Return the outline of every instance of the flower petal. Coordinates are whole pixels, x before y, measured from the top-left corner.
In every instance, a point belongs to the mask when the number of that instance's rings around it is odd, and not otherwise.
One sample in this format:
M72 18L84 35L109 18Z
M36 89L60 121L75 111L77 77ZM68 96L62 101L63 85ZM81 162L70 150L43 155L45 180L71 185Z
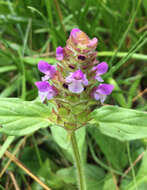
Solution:
M39 90L39 95L41 102L43 102L47 96L47 93L49 92L40 92Z
M68 77L67 76L65 80L67 83L71 83L73 81L74 77L73 78L73 73L71 72Z
M40 62L39 60L38 66L38 70L43 73L46 74L47 74L50 69L50 65L46 62L42 60Z
M51 78L55 75L56 71L56 67L47 63L48 62L43 61L39 61L38 66L39 71L40 71L46 75L48 75L44 77L43 80L43 81L47 80Z
M103 62L97 65L98 66L93 67L92 71L96 70L96 73L99 75L101 75L107 72L108 68L108 64L105 62Z
M50 84L46 81L37 81L39 82L35 82L35 84L37 87L39 91L40 92L48 92L49 88L50 88Z
M47 81L51 78L50 77L49 75L46 75L40 79L42 79L42 81Z
M101 75L107 72L108 68L108 64L105 62L101 62L103 63L98 64L97 69L97 73L101 74Z
M114 86L110 84L100 84L97 88L97 90L96 91L101 94L106 95L112 94L111 93L114 88Z
M46 97L49 101L52 97L57 95L57 89L53 86L52 86L46 81L39 81L34 84L37 86L37 87L39 91L39 95L41 100L42 103L45 99Z
M100 94L99 93L95 93L97 92L95 91L92 92L92 96L95 100L99 100L100 98Z
M100 94L99 96L100 98L100 102L103 103L104 103L105 99L106 99L107 95L102 94L104 95Z
M77 80L80 80L84 78L84 74L83 73L80 69L76 71L73 73L73 78Z
M72 28L70 35L75 38L76 38L76 33L81 31L79 30L81 29L75 28L73 30Z
M60 61L62 61L64 57L64 49L60 46L56 48L56 59Z
M93 78L100 82L103 82L104 81L101 77L100 75L96 74L97 75Z
M81 93L84 89L82 83L82 81L80 80L75 80L73 81L72 82L72 83L68 85L69 92L70 91L74 93Z
M84 74L83 79L83 83L86 87L88 84L88 79L86 78L86 74Z

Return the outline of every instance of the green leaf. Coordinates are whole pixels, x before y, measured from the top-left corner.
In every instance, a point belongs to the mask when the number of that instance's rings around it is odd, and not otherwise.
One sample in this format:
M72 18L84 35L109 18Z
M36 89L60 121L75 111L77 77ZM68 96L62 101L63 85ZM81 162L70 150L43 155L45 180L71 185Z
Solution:
M147 115L146 113L141 111L137 111L132 109L121 108L116 106L104 106L99 109L94 110L91 114L92 119L90 122L91 124L95 124L98 130L99 130L104 134L111 137L118 139L122 141L126 141L138 139L145 138L147 137Z
M105 178L105 180L103 190L111 190L109 189L113 190L116 190L116 188L113 177L111 176L113 175L108 174Z
M93 138L99 146L99 147L106 157L108 161L112 164L114 168L120 171L123 169L126 164L128 159L126 155L126 147L125 143L123 143L115 139L105 135L100 132L97 128L93 127L89 127L88 130ZM121 158L120 156L121 154Z
M22 163L34 173L34 175L38 176L41 180L43 182L50 187L55 188L60 187L60 188L64 185L62 181L52 170L52 167L55 171L55 162L54 164L51 160L47 159L49 157L49 153L40 148L39 150L40 152L41 160L43 161L42 164L40 164L35 151L34 147L24 147L24 148L21 153L21 157L20 159ZM35 190L41 190L42 188L38 183L34 181L34 182L32 185L32 189ZM20 170L20 172L24 173L24 171ZM31 154L31 158L30 160L30 156Z
M41 128L47 127L51 125L52 123L50 120L50 109L45 105L39 102L31 102L23 101L19 99L11 98L0 98L0 124L2 127L1 129L0 127L0 132L3 133L10 135L16 136L20 136L24 135L29 134Z
M56 63L56 59L54 58L40 58L42 57L38 58L27 57L23 57L22 60L27 63L31 65L35 65L36 66L39 61L42 60L46 61L52 64L55 64Z
M36 175L37 175L38 171L39 171L42 165L41 166L39 161L34 147L31 147L27 146L29 147L24 147L24 148L21 152L21 154L20 159L23 164L28 168ZM43 163L44 165L44 163L47 157L48 159L49 155L47 152L40 148L39 150L40 154L40 157ZM30 156L31 154L31 158L30 160ZM23 173L25 173L24 171ZM22 170L21 171L22 173Z
M101 190L103 185L104 180L103 182L102 178L103 179L105 175L104 170L100 168L97 166L90 164L86 164L84 167L85 172L85 176L87 180L86 181L87 186L87 190L94 190L99 189ZM60 178L67 184L76 184L76 172L75 167L68 167L70 168L66 168L64 169L58 170L57 174L59 177Z
M2 67L1 65L0 72L1 73L8 72L16 70L18 68L14 65L10 65L8 66L4 66Z
M51 126L51 131L54 139L57 144L64 150L62 151L66 151L67 155L66 155L69 160L72 161L72 154L73 154L71 145L70 141L70 137L66 130L63 128L56 126L52 127ZM79 151L81 155L82 159L84 157L83 154L84 146L86 146L85 141L85 128L83 127L77 130L76 131L76 137L79 149Z
M64 168L57 171L57 173L58 177L62 179L64 182L64 183L69 184L76 184L77 180L76 179L76 172L74 167L70 167L68 168Z
M51 169L51 166L49 158L48 160L47 158L37 173L37 175L42 181L43 182L49 187L56 189L63 188L64 184L62 180L54 173L53 172ZM42 187L36 182L35 181L32 185L32 190L42 190Z
M119 105L125 108L127 108L127 104L124 96L121 90L121 89L118 84L113 78L109 78L108 80L108 84L109 83L114 85L114 90L112 95L114 99L118 102Z
M8 149L10 145L13 141L15 138L14 136L8 136L4 143L0 148L0 160L7 149Z

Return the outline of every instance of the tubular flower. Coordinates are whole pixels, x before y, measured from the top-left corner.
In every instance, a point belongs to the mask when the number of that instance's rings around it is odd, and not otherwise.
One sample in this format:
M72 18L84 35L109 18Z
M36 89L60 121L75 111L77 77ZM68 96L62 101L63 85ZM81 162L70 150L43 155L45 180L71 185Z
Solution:
M94 78L100 82L101 82L105 81L101 78L101 74L102 75L107 72L108 68L108 64L106 62L102 62L96 66L92 68L92 71L96 71L96 76Z
M107 95L111 94L114 87L113 85L109 84L100 84L99 86L94 88L91 95L92 95L92 97L96 100L100 100L100 101L102 104L105 100L107 96Z
M43 81L46 81L54 77L54 76L56 72L56 67L47 63L48 62L43 61L39 61L38 66L38 70L46 75L43 77L42 78Z
M85 74L83 74L83 73L80 69L72 73L70 73L70 75L66 78L66 82L69 83L68 87L69 91L73 92L74 93L81 93L84 89L83 85L84 86L87 86L88 85L88 81Z
M62 61L64 57L64 49L60 46L56 48L56 59L60 61Z
M39 92L39 96L41 100L42 103L45 99L46 97L47 99L48 100L49 100L53 98L53 97L57 95L57 91L55 87L49 84L49 82L45 81L37 81L39 82L35 82L35 84L37 87Z

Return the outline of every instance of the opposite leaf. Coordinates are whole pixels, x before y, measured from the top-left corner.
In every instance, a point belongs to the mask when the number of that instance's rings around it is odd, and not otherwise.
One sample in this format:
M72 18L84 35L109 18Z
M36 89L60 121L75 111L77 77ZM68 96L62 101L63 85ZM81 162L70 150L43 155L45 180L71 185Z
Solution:
M50 120L50 116L51 112L49 108L46 106L38 102L31 102L23 101L19 99L11 98L0 98L0 123L1 129L0 127L0 132L3 133L10 135L17 136L22 136L33 132L41 128L47 127L53 123Z
M122 141L134 140L136 139L147 138L147 115L145 112L133 110L134 109L128 109L122 108L115 106L103 106L102 108L94 110L91 114L92 120L91 119L90 123L96 125L100 131L104 134L114 138L116 138Z

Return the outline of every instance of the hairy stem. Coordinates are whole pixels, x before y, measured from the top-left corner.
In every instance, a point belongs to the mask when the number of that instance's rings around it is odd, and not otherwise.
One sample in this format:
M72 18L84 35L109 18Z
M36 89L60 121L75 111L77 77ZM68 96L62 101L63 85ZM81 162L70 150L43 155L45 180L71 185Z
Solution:
M82 165L82 161L81 160L79 151L75 135L75 131L72 131L70 135L71 137L71 141L73 153L75 164L77 171L77 175L79 186L79 190L86 190L86 186L84 173Z

